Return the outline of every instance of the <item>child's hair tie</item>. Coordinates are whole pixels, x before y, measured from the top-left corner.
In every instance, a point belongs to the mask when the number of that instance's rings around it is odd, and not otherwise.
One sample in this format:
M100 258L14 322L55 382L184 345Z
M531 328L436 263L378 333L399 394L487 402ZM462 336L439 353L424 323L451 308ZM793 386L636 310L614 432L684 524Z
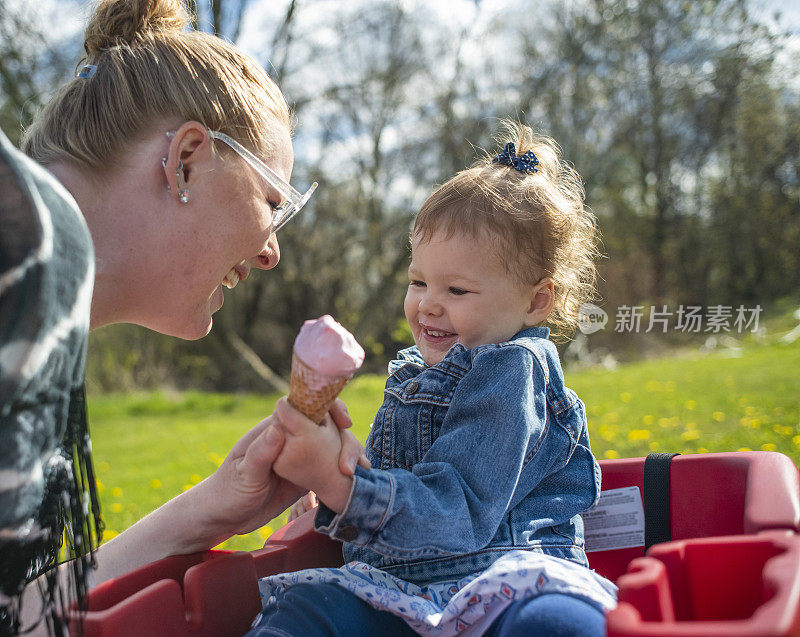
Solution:
M501 153L494 157L492 161L498 163L512 167L521 172L530 173L539 172L536 167L539 163L538 159L532 151L528 151L520 156L516 156L515 144L509 141Z

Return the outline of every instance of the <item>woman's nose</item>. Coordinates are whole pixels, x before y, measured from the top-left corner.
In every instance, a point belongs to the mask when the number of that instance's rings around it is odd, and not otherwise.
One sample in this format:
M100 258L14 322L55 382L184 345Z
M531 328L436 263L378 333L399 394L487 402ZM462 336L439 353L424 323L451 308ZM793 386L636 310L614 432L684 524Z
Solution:
M254 267L266 270L274 268L278 264L280 257L280 248L275 234L273 232L270 236L263 250L254 260Z

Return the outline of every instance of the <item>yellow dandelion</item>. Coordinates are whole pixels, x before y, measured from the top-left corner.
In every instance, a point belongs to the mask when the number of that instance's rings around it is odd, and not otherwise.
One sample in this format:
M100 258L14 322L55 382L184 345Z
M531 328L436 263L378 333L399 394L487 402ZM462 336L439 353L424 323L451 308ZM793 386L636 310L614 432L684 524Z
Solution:
M753 451L752 450L752 449L748 447L742 447L736 450L739 452Z
M658 442L654 441L649 443L649 449L654 452L658 450L660 446Z
M218 467L223 463L224 457L214 452L209 452L207 455L207 459Z
M685 429L688 431L695 430L697 429L697 426L695 422L690 422L685 425Z
M796 435L792 438L792 442L799 448L800 448L800 435Z
M663 417L661 419L660 417L658 422L659 426L663 428L667 428L672 424L670 419Z
M193 487L195 485L189 484L184 484L182 488L183 492L187 491Z
M271 536L274 531L272 527L268 525L259 529L258 532L261 538L265 540Z
M695 430L684 431L681 435L681 439L686 442L699 439L701 435L699 431Z
M119 487L115 487L111 489L111 493L112 497L116 498L120 498L123 494L123 490Z
M106 527L103 531L103 540L104 542L112 539L118 536L119 534L115 531L111 529L107 528Z
M740 419L740 426L745 427L749 427L752 419L746 416L745 416L741 418Z
M751 418L749 425L752 428L759 428L759 427L761 423L760 419L756 418Z
M604 454L605 459L615 459L619 458L619 454L616 450L610 449L611 450L607 450Z
M699 447L697 450L697 453L707 453L709 452L707 448L703 447Z
M631 393L627 392L622 392L620 395L620 400L625 403L627 403L631 401L632 397Z
M765 443L761 445L761 449L765 451L775 451L777 448L775 444L771 443Z
M654 392L654 391L658 391L660 388L660 383L652 380L647 382L645 387L647 391Z
M616 427L610 427L606 425L601 425L599 429L599 433L603 439L609 442L613 440L616 436Z
M751 406L747 406L745 409L745 415L750 416L755 415L756 411L755 407Z
M151 480L150 484L151 488L155 489L159 489L162 488L163 484L162 483L158 478L155 478Z
M688 410L694 410L697 406L697 402L694 400L689 400L685 402L684 407Z
M110 509L113 513L117 513L121 512L123 508L121 504L117 502L115 502L110 505Z
M786 425L776 425L772 428L775 432L786 436L791 436L794 432L794 428L790 426Z
M197 484L203 480L202 476L196 473L190 476L190 482L193 484Z
M650 414L646 414L642 419L642 423L645 425L649 426L653 424L654 420L654 416Z
M717 422L722 422L725 420L725 416L724 412L718 411L716 411L712 413L712 419L716 421Z
M629 441L637 441L648 440L650 437L650 431L646 429L634 429L636 430L631 430L628 434Z
M99 480L96 480L96 486L98 493L103 493L105 489L105 485Z

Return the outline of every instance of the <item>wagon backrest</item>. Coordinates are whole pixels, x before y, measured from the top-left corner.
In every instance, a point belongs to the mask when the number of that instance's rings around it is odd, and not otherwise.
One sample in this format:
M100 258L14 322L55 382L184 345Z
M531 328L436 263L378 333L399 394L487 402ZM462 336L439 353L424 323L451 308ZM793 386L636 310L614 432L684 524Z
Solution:
M671 536L673 540L730 535L754 534L763 530L778 529L800 530L800 477L796 466L786 455L772 452L735 452L676 456L671 463L670 492ZM644 457L601 461L603 491L635 485L643 495ZM644 547L589 552L590 566L607 577L614 580L625 571L630 560L644 555Z

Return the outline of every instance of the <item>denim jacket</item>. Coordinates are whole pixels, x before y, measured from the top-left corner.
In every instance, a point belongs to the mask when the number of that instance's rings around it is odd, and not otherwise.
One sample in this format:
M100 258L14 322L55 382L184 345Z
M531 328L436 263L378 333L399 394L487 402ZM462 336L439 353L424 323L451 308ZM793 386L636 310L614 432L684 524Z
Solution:
M583 525L579 513L594 505L600 494L600 468L590 450L584 406L573 391L566 388L556 348L548 339L549 329L540 327L523 330L507 342L468 348L456 343L438 365L426 366L416 346L399 352L397 360L391 362L383 400L365 445L373 470L357 468L350 496L343 513L337 514L321 504L314 528L344 542L345 560L360 560L417 585L458 578L483 570L504 554L517 549L533 550L588 565L583 546Z

